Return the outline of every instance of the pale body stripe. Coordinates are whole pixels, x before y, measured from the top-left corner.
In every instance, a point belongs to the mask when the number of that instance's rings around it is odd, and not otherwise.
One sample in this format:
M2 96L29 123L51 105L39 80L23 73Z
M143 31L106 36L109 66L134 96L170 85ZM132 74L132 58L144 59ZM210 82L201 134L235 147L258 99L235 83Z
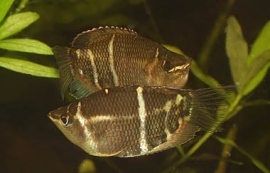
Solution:
M89 121L85 118L84 117L82 114L81 109L81 102L78 102L76 114L74 117L74 119L77 119L78 120L80 124L83 129L85 135L86 133L87 137L91 135L90 134L87 128L88 122Z
M167 137L167 141L169 138L170 140L171 134L168 129L167 127L168 121L168 117L170 114L169 113L172 107L172 100L170 100L166 102L164 107L163 108L163 109L166 113L165 119L164 124L165 122L165 127L164 131Z
M113 34L109 43L108 50L109 54L109 58L110 68L113 78L113 81L115 86L119 86L119 79L115 69L114 57L113 46L115 35L116 34Z
M146 113L146 109L144 100L143 95L143 88L141 87L139 87L136 89L137 93L137 98L139 106L138 110L140 121L140 145L141 153L139 154L143 155L147 153L148 153L148 145L146 139L146 118L147 114Z
M175 103L178 107L183 99L183 97L179 94L177 94L175 102Z
M95 62L95 57L93 53L90 49L87 49L87 54L90 56L88 56L90 60L93 72L93 74L94 82L96 86L98 89L102 89L99 83L98 79L98 75L97 68Z
M81 56L81 50L79 49L78 48L75 52L78 58L82 57ZM80 69L78 69L79 74L82 75L83 75L83 71Z
M93 137L91 133L88 128L89 124L89 120L84 117L81 111L81 102L78 102L76 114L75 113L74 119L77 119L80 124L80 127L84 128L83 129L83 131L86 136L84 137L87 139L93 139ZM91 148L91 150L96 150L98 145L96 141L94 140L90 140L89 146L86 146Z
M158 58L159 54L159 48L157 48L156 51L155 58Z
M119 116L103 115L95 115L97 116L93 116L89 118L89 121L93 123L95 123L105 121L113 121L117 120L130 119L134 119L134 117L132 116Z

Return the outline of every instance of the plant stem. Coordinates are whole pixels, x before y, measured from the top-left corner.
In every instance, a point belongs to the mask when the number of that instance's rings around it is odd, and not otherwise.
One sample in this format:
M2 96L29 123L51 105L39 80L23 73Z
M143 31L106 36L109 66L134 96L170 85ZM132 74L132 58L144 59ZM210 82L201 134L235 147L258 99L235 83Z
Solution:
M227 163L227 161L231 154L230 154L233 148L232 146L228 144L224 144L224 146L221 154L221 158L215 171L215 173L226 173ZM226 137L226 138L231 140L233 141L235 140L238 129L237 125L233 125L230 129Z
M208 66L209 56L212 50L214 45L222 30L223 30L227 20L227 18L231 9L235 3L237 1L235 0L228 0L226 5L224 8L220 13L217 19L209 37L204 45L198 58L198 63L201 69L206 73L207 73Z

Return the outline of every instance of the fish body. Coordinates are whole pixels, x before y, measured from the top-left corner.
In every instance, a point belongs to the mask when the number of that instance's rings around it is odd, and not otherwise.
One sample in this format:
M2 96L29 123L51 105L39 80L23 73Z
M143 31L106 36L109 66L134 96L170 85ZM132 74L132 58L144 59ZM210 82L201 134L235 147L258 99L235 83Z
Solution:
M168 86L176 88L181 88L186 84L188 77L191 59L183 55L177 54L170 51L163 47L159 44L141 36L132 30L123 28L111 27L101 27L99 28L83 32L75 38L70 47L61 47L57 46L52 49L58 65L60 73L61 94L64 98L65 92L69 93L78 99L85 97L92 93L102 89L118 86L132 85L153 86Z
M136 86L126 86L124 87L115 87L98 91L80 100L50 112L48 116L69 140L84 150L91 155L101 156L133 157L146 155L162 151L185 143L193 138L196 132L202 129L207 130L211 130L212 125L217 122L224 111L227 107L227 103L225 99L225 94L219 94L224 88L211 88L196 90L174 89L166 87Z

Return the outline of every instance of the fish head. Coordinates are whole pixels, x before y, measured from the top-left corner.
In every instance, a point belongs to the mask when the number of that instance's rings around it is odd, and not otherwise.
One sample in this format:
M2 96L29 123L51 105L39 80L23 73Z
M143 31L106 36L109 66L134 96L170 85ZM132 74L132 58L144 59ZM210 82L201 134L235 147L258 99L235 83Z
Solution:
M110 153L105 152L101 150L100 152L100 145L101 145L96 135L99 129L96 128L93 123L89 117L88 118L83 115L82 109L84 109L86 105L82 106L80 101L78 102L74 102L67 106L61 107L57 109L50 112L49 112L48 116L52 121L58 128L66 137L66 138L76 145L81 148L86 152L91 155L98 156L112 156L116 155L122 151L122 150L116 152Z
M86 145L87 141L92 139L88 138L91 136L91 130L89 129L91 126L87 119L83 117L81 113L80 108L81 107L80 102L78 103L73 103L67 106L61 107L57 109L50 112L49 112L48 116L52 121L65 136L73 143L79 146ZM91 144L91 142L87 144Z
M165 56L165 58L162 62L162 67L164 74L164 80L167 80L166 86L170 86L178 88L182 88L186 83L188 79L189 72L191 63L191 59L183 55L168 51Z
M188 79L189 72L192 60L186 56L169 51L166 49L161 49L158 56L157 55L158 59L157 64L146 67L146 69L151 67L151 70L146 70L151 78L148 79L152 80L148 84L159 86L167 86L175 88L182 88L186 83Z

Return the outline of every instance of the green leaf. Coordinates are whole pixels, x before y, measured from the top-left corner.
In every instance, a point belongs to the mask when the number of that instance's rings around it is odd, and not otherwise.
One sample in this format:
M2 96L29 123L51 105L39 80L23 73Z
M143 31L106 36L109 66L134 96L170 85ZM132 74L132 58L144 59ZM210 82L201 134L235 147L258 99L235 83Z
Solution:
M49 67L35 63L25 60L20 59L16 59L7 57L0 57L0 66L7 69L21 73L28 74L39 77L55 78L59 78L59 73L57 69L50 67Z
M270 107L270 100L262 99L256 99L258 100L249 101L245 103L244 104L245 107L250 106L256 106L265 105L269 105Z
M258 57L264 52L268 50L270 50L270 21L268 21L265 25L261 31L259 35L256 39L254 43L251 48L250 54L248 60L248 65Z
M14 0L1 0L0 3L0 22L3 20L12 4L13 4Z
M210 76L205 74L199 67L195 61L193 61L191 66L191 70L194 75L203 82L209 86L216 87L216 86L220 86L219 82L215 80L215 79Z
M51 55L53 54L50 47L43 43L39 41L30 39L7 39L5 40L0 40L0 48L9 50L23 52L34 53L38 54Z
M31 24L39 18L39 16L37 13L31 12L22 12L24 13L20 13L9 16L0 27L0 39L3 39L15 34L19 32Z
M245 95L249 94L252 90L256 88L263 79L265 76L270 66L270 50L268 51L267 51L260 56L254 61L252 63L248 69L248 71L245 75L244 85L243 89L242 94Z
M182 50L177 47L170 45L166 44L162 44L162 46L163 46L167 49L178 54L180 54L184 55L184 53L181 51ZM185 56L186 56L187 55L185 55Z
M246 77L246 74L248 70L247 67L248 49L247 42L244 40L242 32L241 27L236 19L233 16L228 18L226 32L226 52L230 62L231 71L233 78L235 84L239 86L240 90L243 85L243 79L247 78Z

